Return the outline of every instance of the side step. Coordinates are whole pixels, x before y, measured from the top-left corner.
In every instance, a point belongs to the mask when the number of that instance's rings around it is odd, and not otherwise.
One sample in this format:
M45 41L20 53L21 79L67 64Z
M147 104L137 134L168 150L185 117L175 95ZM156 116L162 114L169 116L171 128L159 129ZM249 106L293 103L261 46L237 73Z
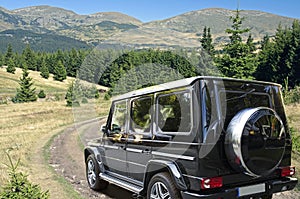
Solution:
M111 183L121 187L135 193L139 193L141 192L143 188L139 186L132 184L117 178L104 173L100 173L100 178Z

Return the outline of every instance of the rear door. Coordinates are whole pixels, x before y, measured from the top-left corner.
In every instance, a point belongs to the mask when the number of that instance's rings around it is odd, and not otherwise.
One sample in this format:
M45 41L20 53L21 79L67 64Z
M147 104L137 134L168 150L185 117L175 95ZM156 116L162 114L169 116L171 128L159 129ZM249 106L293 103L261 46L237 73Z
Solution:
M146 166L148 162L151 158L151 128L153 108L152 103L153 105L153 96L145 96L141 97L135 98L130 101L130 111L129 116L130 114L129 127L129 133L127 145L126 149L127 155L128 172L129 177L135 180L143 181L143 178Z

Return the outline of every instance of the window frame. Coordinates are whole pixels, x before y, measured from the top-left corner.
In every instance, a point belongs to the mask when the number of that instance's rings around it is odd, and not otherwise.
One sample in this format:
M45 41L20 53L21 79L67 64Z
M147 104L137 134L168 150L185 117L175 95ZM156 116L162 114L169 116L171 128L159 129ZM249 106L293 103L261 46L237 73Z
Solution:
M108 135L109 137L111 133L112 135L111 131L112 126L113 118L117 104L125 103L126 110L125 113L125 119L124 130L122 130L121 129L120 134L126 134L128 131L128 99L121 99L123 100L114 101L112 104L112 109L109 122L108 124L108 128L110 131L109 135Z
M193 103L194 99L193 94L193 88L191 87L183 88L182 88L174 90L170 90L157 93L156 92L155 98L155 102L154 106L155 106L154 116L153 123L154 123L155 121L155 125L153 124L153 131L153 135L157 134L168 135L180 135L187 136L191 135L193 131L194 125L193 118L194 120ZM164 131L157 129L159 128L157 124L158 124L158 115L159 103L159 99L162 97L173 95L184 94L184 93L188 93L190 96L190 103L189 107L190 113L190 130L185 132L181 131L175 132L170 132Z
M153 95L140 95L142 96L138 96L134 98L131 98L130 100L128 112L129 111L128 117L129 115L129 120L128 124L129 134L134 135L138 134L143 135L151 135L152 133L153 127L153 119L154 115L153 114L154 110L153 105ZM139 133L135 131L133 131L132 126L133 121L132 116L132 106L135 100L142 100L144 99L150 99L151 101L151 105L150 109L152 109L152 111L150 113L151 117L149 127L150 127L149 132L145 132Z

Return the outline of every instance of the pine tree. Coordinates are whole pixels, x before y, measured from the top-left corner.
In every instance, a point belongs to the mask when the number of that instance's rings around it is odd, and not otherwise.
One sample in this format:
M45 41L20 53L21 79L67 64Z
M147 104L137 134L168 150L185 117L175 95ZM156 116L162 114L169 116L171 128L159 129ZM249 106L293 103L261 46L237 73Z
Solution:
M80 106L80 102L79 101L82 96L82 92L81 87L79 81L80 80L75 80L75 82L73 81L70 85L67 91L65 98L67 103L66 106L72 107L73 106Z
M205 25L203 32L203 35L201 39L200 40L202 46L204 50L206 50L207 53L212 56L215 54L215 50L213 45L212 42L212 37L211 32L209 27L208 29Z
M17 91L16 95L13 100L14 103L19 103L36 101L37 100L37 96L35 90L36 89L31 87L33 86L32 78L29 77L29 73L27 68L24 68L23 71L22 77L21 77L19 82L20 88L17 89Z
M30 47L30 45L27 45L25 49L23 50L22 55L24 59L24 61L25 61L28 68L28 69L37 71L37 62L35 54Z
M60 61L59 60L57 64L54 68L54 79L58 81L62 81L66 79L67 73L65 68L62 62Z
M11 43L10 45L9 43L7 49L4 60L4 65L8 65L10 59L13 59L13 51Z
M10 58L7 65L6 71L9 73L10 73L14 74L16 70L15 65L12 59Z
M45 59L42 59L40 71L40 74L43 78L48 79L49 77L49 71L47 66L46 65Z
M240 11L237 9L235 17L231 17L232 23L231 29L227 29L225 32L229 34L230 42L223 48L223 54L216 58L216 63L218 67L222 74L228 77L242 78L251 79L253 78L253 74L256 69L256 58L254 52L256 49L253 43L253 40L250 34L247 43L243 43L242 38L242 34L246 33L250 31L248 28L242 29L241 26L244 19L240 17Z

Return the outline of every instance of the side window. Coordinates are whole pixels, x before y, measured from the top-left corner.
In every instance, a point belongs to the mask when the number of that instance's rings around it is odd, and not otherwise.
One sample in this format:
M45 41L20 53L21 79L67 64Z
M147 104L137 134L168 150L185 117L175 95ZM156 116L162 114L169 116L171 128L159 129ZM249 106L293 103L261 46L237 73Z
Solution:
M141 98L132 100L131 104L131 108L130 115L131 115L130 126L131 131L137 134L147 134L150 132L151 120L151 97L144 97L146 98Z
M191 111L191 95L190 91L186 91L182 92L172 93L168 94L159 96L157 100L156 123L157 128L155 129L159 132L170 134L182 133L187 134L191 131L192 126Z
M113 109L113 113L110 128L112 134L120 133L125 131L126 123L127 105L126 101L120 101L122 102L117 102L115 103Z

